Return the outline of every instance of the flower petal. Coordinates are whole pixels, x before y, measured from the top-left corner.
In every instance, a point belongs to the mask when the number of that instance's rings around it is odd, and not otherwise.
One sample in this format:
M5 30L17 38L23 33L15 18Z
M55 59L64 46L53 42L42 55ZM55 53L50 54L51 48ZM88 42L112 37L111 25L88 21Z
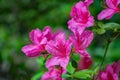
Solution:
M86 27L81 25L81 24L76 22L72 19L68 21L68 28L74 33L77 31L79 31L80 34L84 31Z
M109 19L116 13L115 10L111 9L109 9L109 8L104 10L98 14L98 20L100 20L105 19L103 18Z
M73 39L72 38L73 44L74 45L76 50L81 50L85 49L89 46L92 41L94 36L92 31L89 30L85 31L81 34L77 33L79 32L77 30L74 37L72 37Z
M80 70L87 69L91 66L93 62L91 58L89 57L81 57L81 58L78 64L78 67Z
M41 52L40 48L36 45L32 44L28 45L27 45L22 48L22 51L27 55L25 56L31 57L35 57L40 56Z
M77 50L77 51L80 55L82 57L90 57L89 53L85 50Z
M61 66L63 69L63 73L67 72L66 71L66 68L68 64L69 60L69 57L65 58L53 57L49 59L48 59L46 63L46 67L49 68L53 67L54 66Z
M86 24L87 27L90 27L94 25L94 18L95 17L91 16L88 18L88 22Z
M47 47L45 47L48 52L53 55L57 55L60 54L60 53L57 47L56 46L57 44L53 41L49 41L46 46ZM53 46L53 44L54 44L54 45Z
M85 2L87 6L91 5L94 1L95 0L85 0Z
M106 2L109 8L111 8L116 9L118 6L119 2L118 1L120 0L106 0Z
M52 33L51 27L50 26L46 26L43 31L43 33L42 31L43 36L47 37L48 42L51 38L52 36L51 32Z
M60 60L61 62L60 58L56 57L53 57L49 59L46 61L46 67L48 68L52 68L50 67L54 66L60 65Z

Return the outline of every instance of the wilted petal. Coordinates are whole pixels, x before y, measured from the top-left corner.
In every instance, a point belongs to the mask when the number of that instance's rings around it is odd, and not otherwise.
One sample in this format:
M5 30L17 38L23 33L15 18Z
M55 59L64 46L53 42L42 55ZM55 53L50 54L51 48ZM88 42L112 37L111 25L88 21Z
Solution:
M29 44L31 45L27 45L22 48L22 51L27 55L25 56L31 57L35 57L40 56L41 52L41 50L37 45Z
M111 9L108 8L108 9L103 10L100 14L99 12L98 19L99 20L105 19L103 18L109 19L116 13L115 10Z

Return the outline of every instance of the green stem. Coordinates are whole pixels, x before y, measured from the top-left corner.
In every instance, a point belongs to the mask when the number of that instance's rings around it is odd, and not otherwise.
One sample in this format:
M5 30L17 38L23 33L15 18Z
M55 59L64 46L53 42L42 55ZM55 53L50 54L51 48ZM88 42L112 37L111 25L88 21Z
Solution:
M111 41L108 40L107 42L107 46L106 46L103 58L101 63L100 66L98 74L95 80L97 80L100 72L102 68L103 64L105 60L105 58L107 54L108 49L111 42Z
M107 40L107 45L105 49L104 55L102 61L100 65L99 71L97 77L94 79L97 80L101 70L104 62L105 60L105 58L107 54L107 52L111 42L117 38L120 34L120 33L116 33L118 34L114 34L116 35L114 36L113 37L111 40Z

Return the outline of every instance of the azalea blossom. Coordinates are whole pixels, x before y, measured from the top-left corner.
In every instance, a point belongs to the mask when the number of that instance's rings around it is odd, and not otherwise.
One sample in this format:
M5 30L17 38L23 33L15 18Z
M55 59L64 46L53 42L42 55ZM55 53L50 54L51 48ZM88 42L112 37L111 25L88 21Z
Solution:
M101 71L98 77L98 80L119 80L119 77L118 77L120 73L120 59L118 62L114 63L111 65L107 65L106 70L105 71Z
M90 57L87 51L86 50L87 47L89 46L93 39L93 32L89 30L85 31L81 34L80 35L78 31L77 30L75 34L70 36L70 40L72 41L75 48L75 52L77 52L82 56Z
M68 64L70 56L69 58L71 50L71 46L72 44L69 40L65 40L65 34L64 33L60 33L56 36L55 40L52 40L48 42L46 46L46 50L51 54L52 54L52 57L51 58L47 60L46 65L47 68L49 68L53 66L60 66L64 69L64 73L65 72L67 64Z
M119 8L120 0L106 0L106 3L108 7L101 12L100 12L98 16L98 20L100 20L104 19L104 18L108 20L108 19L112 18L113 15L119 12L120 12L120 6Z
M68 21L68 27L71 31L75 32L77 30L81 30L81 32L84 31L85 28L88 27L95 25L94 24L94 19L92 15L91 17L89 10L88 11L88 6L90 3L91 5L92 0L91 1L89 4L88 1L90 0L87 0L84 2L81 1L79 2L74 6L73 5L72 10L70 14L70 15L72 19Z
M31 31L29 35L30 39L32 42L32 43L27 45L22 48L22 51L29 57L35 57L40 56L41 52L45 50L45 46L48 40L49 41L51 38L51 29L48 25L47 27L45 27L43 31L40 31L38 28Z
M65 80L64 77L63 79L61 75L62 73L63 72L59 66L59 68L55 68L53 67L51 68L50 68L48 72L47 72L42 76L41 80Z

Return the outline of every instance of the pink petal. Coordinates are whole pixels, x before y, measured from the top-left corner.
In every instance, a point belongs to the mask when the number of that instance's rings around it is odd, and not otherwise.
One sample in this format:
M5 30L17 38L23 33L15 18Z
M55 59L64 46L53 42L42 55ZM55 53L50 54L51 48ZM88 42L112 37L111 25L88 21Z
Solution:
M100 79L98 80L108 80L107 74L104 72L102 72L100 76L102 78Z
M49 68L53 67L54 66L59 66L60 65L63 69L63 73L67 72L66 71L66 68L68 64L69 60L69 57L65 58L53 57L49 59L48 59L46 63L46 67Z
M35 57L40 56L41 52L40 48L36 45L30 44L31 45L24 46L22 49L22 51L27 55L25 56L31 57Z
M42 76L41 80L66 80L63 78L61 78L61 70L57 69L53 67L54 68L50 68L48 72L47 72Z
M77 50L81 50L85 49L89 46L92 41L94 36L92 31L88 30L89 31L85 31L81 34L79 34L76 30L75 37L71 37L73 38L73 44Z
M88 18L88 22L86 24L87 27L90 27L94 25L94 18L95 17L91 16Z
M56 55L61 54L56 46L57 44L53 41L49 41L46 46L47 47L45 47L47 51L51 54Z
M90 1L86 0L86 2L81 2L83 1L78 2L75 6L72 7L72 11L71 11L70 15L72 18L77 24L76 25L87 27L89 27L93 25L94 23L94 19L92 15L91 17L89 10L88 11L88 6L87 5L91 4L92 0L88 0ZM68 22L68 26L70 23L72 24L73 22Z
M52 35L52 31L50 26L46 26L43 31L43 33L42 31L43 36L47 37L48 41L51 39Z
M66 38L65 33L62 32L58 34L55 39L57 43L60 43L65 44L65 40Z
M60 65L60 63L61 59L57 57L53 57L49 59L46 61L46 67L49 68L53 66Z
M98 14L98 20L100 20L105 19L103 18L109 19L115 14L115 10L111 9L108 8L108 9L103 10L102 12Z
M93 62L90 57L81 57L79 64L78 62L78 67L80 70L87 69L91 66Z
M85 50L77 50L78 53L83 57L90 57L89 53Z
M83 32L86 27L81 25L81 24L76 22L72 19L68 21L68 28L74 33L77 31L79 31L80 34Z
M116 9L119 3L118 1L120 0L106 0L106 2L109 8L111 8Z
M67 46L66 51L66 55L68 55L68 57L71 52L72 44L72 43L69 39L66 43L66 48Z
M85 2L87 6L91 5L94 1L95 0L85 0Z
M47 42L47 38L45 37L43 37L39 44L41 45L42 44L46 44Z
M29 34L29 36L31 40L34 44L38 44L39 43L37 39L41 34L41 32L38 28L34 30L32 30Z
M85 31L84 31L81 36L84 41L83 42L81 45L81 48L85 48L84 49L88 47L92 41L94 36L93 32L89 30Z
M69 62L69 57L65 57L67 58L61 58L60 64L64 71L65 72L66 72L66 68Z

